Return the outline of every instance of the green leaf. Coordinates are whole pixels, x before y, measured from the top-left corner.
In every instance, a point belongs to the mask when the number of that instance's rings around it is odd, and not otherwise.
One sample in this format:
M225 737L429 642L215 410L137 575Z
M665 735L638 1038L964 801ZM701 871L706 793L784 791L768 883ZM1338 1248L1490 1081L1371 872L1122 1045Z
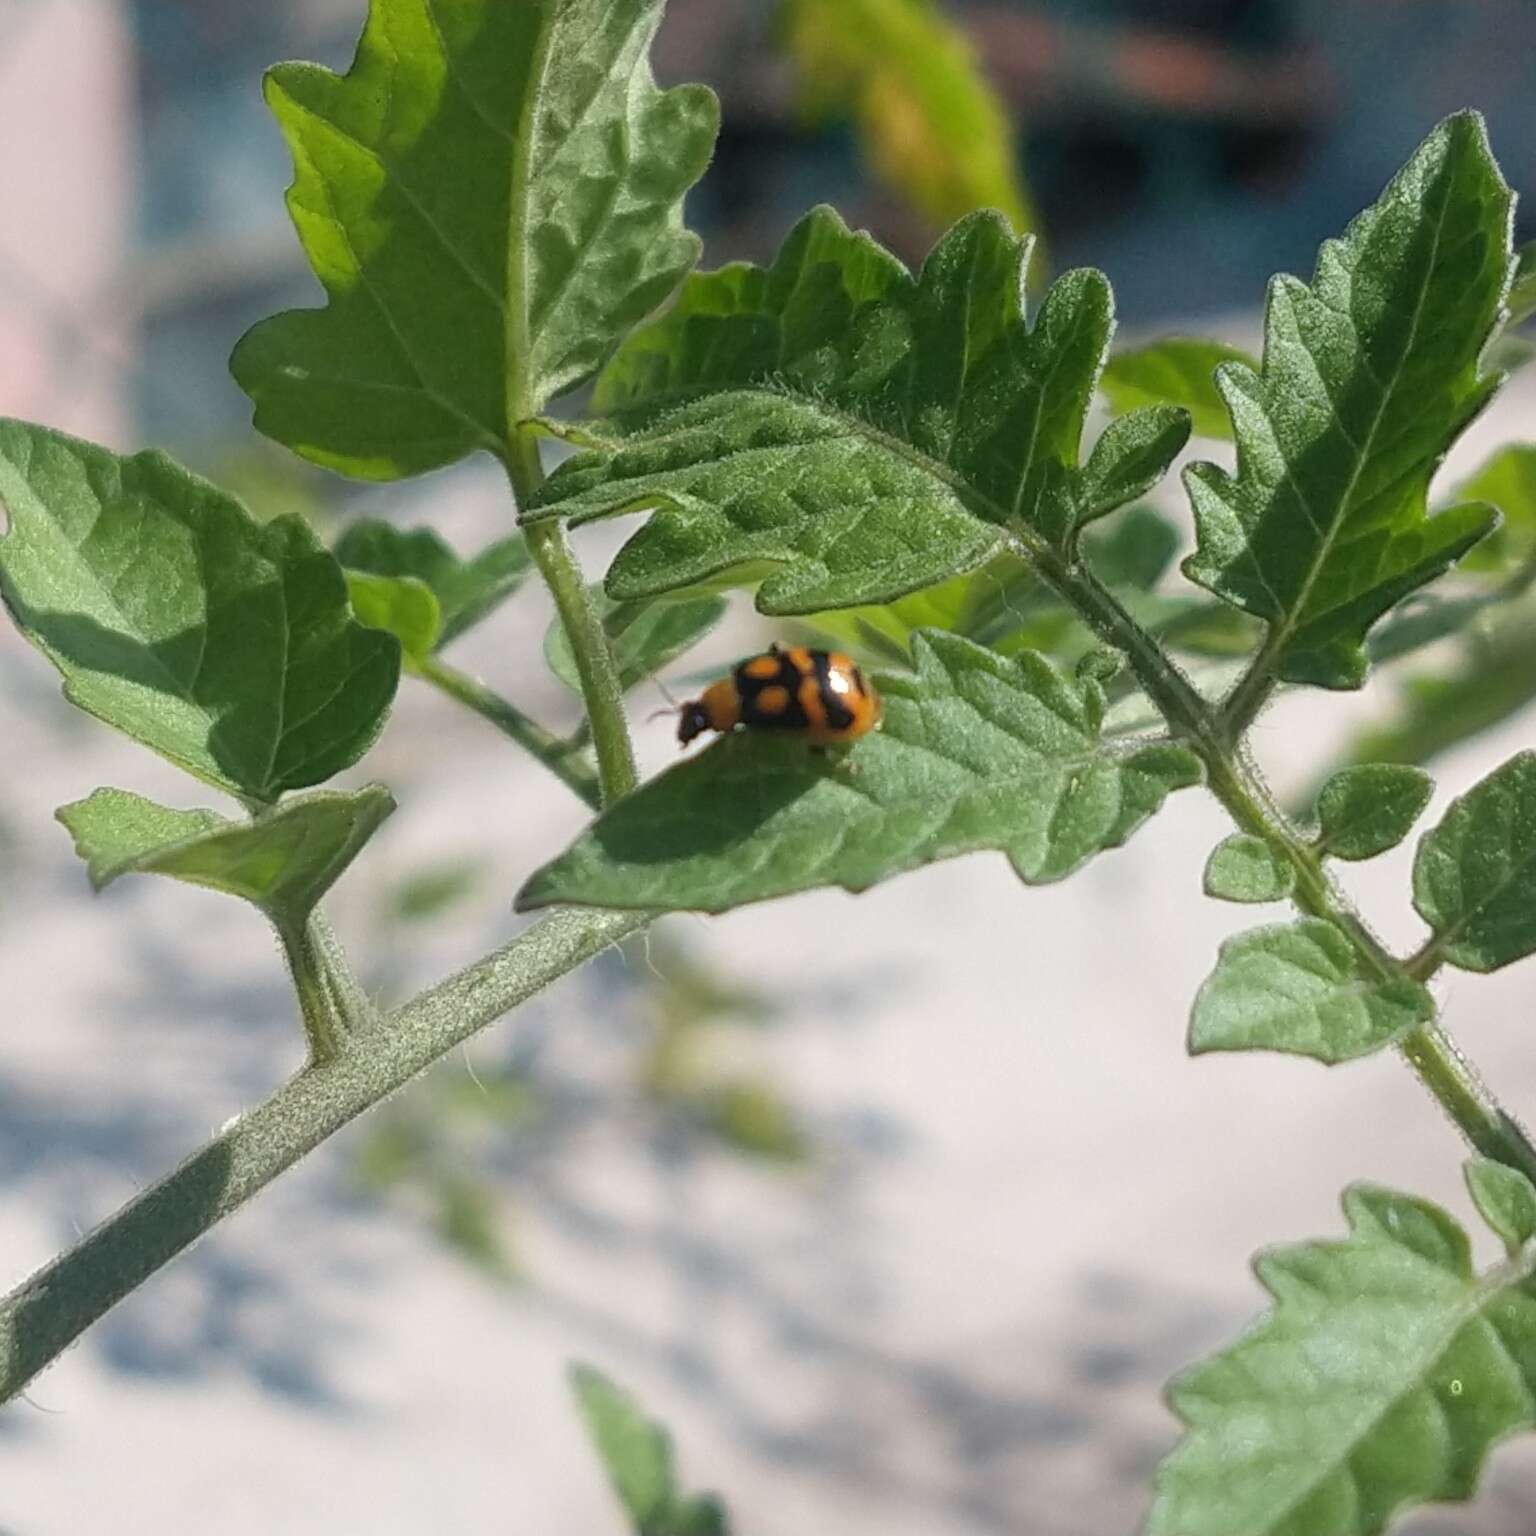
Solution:
M1501 524L1491 535L1470 551L1461 565L1463 571L1505 573L1529 564L1536 556L1536 444L1513 444L1499 449L1467 480L1458 485L1452 500L1460 502L1477 501L1494 505L1502 514Z
M1380 1050L1433 1014L1433 1000L1421 986L1400 978L1384 978L1369 971L1348 936L1334 924L1318 917L1260 928L1230 938L1221 946L1217 967L1200 989L1192 1014L1189 1044L1191 1055L1220 1050L1264 1049L1309 1056L1332 1065Z
M1214 340L1185 337L1167 337L1145 346L1115 353L1107 363L1099 385L1117 416L1141 407L1158 404L1180 406L1189 413L1195 435L1226 440L1232 437L1232 424L1213 376L1221 363L1236 362L1255 370L1258 365L1245 351Z
M313 64L280 64L267 75L266 94L296 165L287 203L303 247L329 298L326 309L288 311L261 322L240 341L230 363L237 381L256 403L256 427L308 459L355 476L386 480L446 465L479 448L502 453L515 424L595 371L624 334L663 301L696 259L700 242L681 226L681 198L707 165L718 119L714 95L701 86L656 90L647 58L663 0L373 0L354 62L344 78Z
M578 1363L570 1368L570 1381L592 1441L601 1458L613 1487L637 1531L648 1534L661 1528L677 1497L671 1439L663 1427L646 1416L635 1399L592 1367Z
M1475 1275L1465 1233L1443 1209L1378 1187L1355 1185L1344 1194L1348 1238L1270 1250L1254 1266L1276 1305L1245 1337L1175 1381L1169 1398L1189 1432L1161 1469L1146 1536L1377 1536L1400 1511L1426 1502L1469 1498L1488 1450L1502 1437L1531 1424L1536 1386L1536 1300L1530 1290L1531 1255Z
M1536 1189L1522 1173L1501 1163L1485 1158L1472 1158L1466 1165L1466 1178L1470 1194L1479 1212L1513 1255L1536 1235Z
M349 526L335 545L335 556L347 570L391 578L414 578L430 588L441 611L442 631L434 645L440 649L491 613L520 587L531 568L531 558L521 534L496 541L470 560L461 559L432 529L401 530L382 520L362 520Z
M618 600L658 595L743 566L775 565L757 592L761 611L781 615L884 602L979 566L999 549L1008 525L1026 524L1062 546L1073 542L1078 522L1143 489L1178 432L1165 412L1106 435L1085 469L1078 464L1082 428L1112 326L1110 290L1095 271L1068 272L1049 289L1032 330L1022 311L1022 270L1027 249L993 213L967 217L941 240L916 279L866 237L854 235L827 209L803 219L769 270L737 266L691 279L674 310L627 342L598 383L597 409L611 411L606 450L577 455L552 475L530 517L558 515L579 523L625 510L658 509L616 557L606 588Z
M780 12L785 37L796 66L799 103L812 120L850 117L856 124L864 154L877 178L927 220L940 227L980 207L998 208L1018 228L1034 228L1034 215L1019 174L1016 123L991 86L963 26L928 0L787 0Z
M1120 845L1175 789L1198 781L1199 767L1187 750L1166 744L1108 747L1098 738L1104 698L1098 688L1071 686L1044 658L1028 652L1010 661L955 636L924 631L914 640L915 675L886 675L876 680L885 702L884 726L835 758L813 755L802 742L766 732L732 734L649 782L605 812L571 848L533 875L517 898L522 910L564 901L601 906L717 911L801 890L834 884L857 892L906 869L985 848L1005 851L1022 879L1032 883L1062 879L1100 850Z
M1434 948L1448 963L1469 971L1493 971L1536 950L1536 752L1525 751L1510 759L1453 803L1440 823L1421 838L1414 866L1414 906L1434 932Z
M1515 266L1510 289L1505 302L1508 312L1507 327L1518 326L1536 312L1536 241L1529 241L1517 248Z
M606 597L598 588L594 595L618 672L621 687L626 691L657 673L705 637L723 618L727 605L723 598L712 596L674 601L618 603ZM562 623L556 618L545 632L544 653L551 670L572 692L581 693L575 661Z
M128 873L157 873L238 896L266 912L280 928L297 929L396 806L385 787L372 785L350 792L316 791L287 800L270 812L250 821L229 821L210 812L172 810L120 789L99 789L86 799L61 807L56 814L68 830L97 890Z
M1446 569L1493 526L1492 510L1474 504L1427 515L1427 483L1448 447L1487 401L1498 379L1478 373L1478 355L1498 317L1506 284L1511 196L1490 154L1481 118L1463 113L1440 124L1376 203L1322 249L1312 287L1282 276L1269 287L1262 372L1224 363L1216 376L1232 417L1239 450L1235 476L1207 463L1185 473L1197 523L1198 550L1184 565L1191 579L1269 624L1261 665L1282 680L1336 687L1359 687L1366 671L1365 632L1387 608Z
M397 687L401 652L396 639L354 621L341 569L302 520L287 515L259 525L239 503L155 451L125 457L40 427L0 420L0 500L9 509L10 531L0 542L0 592L20 628L63 674L66 698L192 773L236 795L269 803L288 790L316 784L357 761L377 737Z
M1421 769L1401 764L1372 764L1343 769L1327 780L1318 796L1317 809L1320 826L1319 846L1327 855L1344 860L1370 859L1400 844L1429 803L1434 788L1433 779Z
M1205 893L1214 898L1243 903L1269 902L1285 899L1294 888L1295 874L1292 867L1278 856L1262 838L1245 834L1233 834L1217 845L1207 862L1203 883Z
M411 662L419 663L431 654L439 642L442 629L441 609L432 590L414 577L385 577L349 570L346 580L352 610L359 621L370 628L388 631L400 642L404 654Z

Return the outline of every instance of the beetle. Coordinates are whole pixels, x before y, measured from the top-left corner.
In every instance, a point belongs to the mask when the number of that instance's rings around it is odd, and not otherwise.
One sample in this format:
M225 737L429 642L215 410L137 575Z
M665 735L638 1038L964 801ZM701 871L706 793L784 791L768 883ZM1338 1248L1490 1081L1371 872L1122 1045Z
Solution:
M728 676L710 685L698 699L685 702L679 708L678 740L684 746L706 731L728 732L738 727L794 733L817 747L851 743L872 730L880 720L882 705L878 694L851 657L842 652L773 644L767 651L743 660Z

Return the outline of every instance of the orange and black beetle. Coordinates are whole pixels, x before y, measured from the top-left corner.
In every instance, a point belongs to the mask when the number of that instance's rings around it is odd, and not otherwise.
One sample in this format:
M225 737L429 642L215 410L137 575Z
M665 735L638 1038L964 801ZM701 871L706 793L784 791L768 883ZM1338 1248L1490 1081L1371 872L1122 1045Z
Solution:
M685 745L707 730L728 732L737 726L794 733L817 746L849 743L870 731L881 718L881 699L852 659L844 653L796 646L781 649L776 643L768 651L741 662L729 676L709 686L699 698L681 705L678 738Z

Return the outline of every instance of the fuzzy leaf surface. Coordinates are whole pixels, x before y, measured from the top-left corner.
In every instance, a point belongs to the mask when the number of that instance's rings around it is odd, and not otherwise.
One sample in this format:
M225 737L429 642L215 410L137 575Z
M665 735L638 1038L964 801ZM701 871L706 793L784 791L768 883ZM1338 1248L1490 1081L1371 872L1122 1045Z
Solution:
M768 571L757 595L762 612L784 615L887 601L979 566L999 548L1006 525L1021 524L1060 544L1074 538L1079 523L1144 490L1182 440L1183 418L1161 411L1106 435L1085 468L1079 464L1081 432L1112 329L1111 293L1098 272L1068 272L1049 289L1031 329L1023 316L1023 271L1028 249L996 214L971 215L942 238L917 276L823 208L800 222L769 269L736 265L690 279L674 309L627 341L599 381L596 406L610 417L598 430L608 446L573 458L554 472L529 517L560 515L576 523L626 510L657 509L612 564L607 591L619 600L652 596L744 567Z
M1194 435L1229 440L1232 436L1232 423L1213 375L1221 363L1238 362L1252 369L1258 364L1243 350L1214 340L1186 337L1165 337L1148 345L1113 353L1106 366L1099 385L1117 416L1144 406L1161 404L1181 407L1189 413Z
M390 479L446 465L481 447L500 453L517 422L594 372L625 333L664 301L696 259L700 243L681 224L681 199L708 162L718 120L714 96L703 87L655 88L647 56L663 0L373 0L355 58L345 77L307 62L278 65L266 77L266 95L296 166L287 204L306 254L328 296L326 308L288 311L258 323L239 343L230 362L237 381L255 402L257 429L317 463L363 478Z
M1241 903L1259 903L1286 899L1295 885L1294 869L1277 855L1263 839L1247 834L1233 834L1217 845L1207 863L1203 878L1203 890L1210 897Z
M401 529L381 520L365 520L350 524L333 548L337 559L348 570L391 579L415 579L430 589L440 609L441 632L434 644L440 648L489 615L519 588L533 564L521 534L498 540L470 559L463 559L430 528Z
M1146 1536L1377 1536L1400 1511L1428 1502L1469 1498L1489 1448L1536 1417L1536 1301L1530 1285L1531 1253L1480 1276L1473 1271L1467 1235L1446 1212L1431 1204L1375 1186L1355 1185L1344 1194L1347 1238L1269 1250L1254 1265L1275 1306L1245 1337L1174 1381L1168 1396L1188 1433L1162 1467Z
M1433 792L1433 780L1426 772L1410 765L1382 763L1346 768L1331 776L1320 790L1317 806L1322 851L1333 857L1348 860L1368 860L1400 844L1427 806Z
M623 689L627 691L662 670L706 636L724 616L727 605L724 598L713 596L638 603L618 603L606 597L599 587L594 596ZM546 630L543 652L552 672L574 693L581 694L577 666L564 627L557 617Z
M1466 1166L1466 1180L1470 1194L1479 1212L1513 1255L1536 1235L1536 1187L1520 1172L1494 1160L1479 1157L1470 1159Z
M0 500L9 510L10 532L0 540L0 592L20 628L60 671L71 702L158 752L186 771L231 793L270 802L286 791L321 782L361 758L381 728L397 687L401 652L396 640L353 619L342 571L302 519L287 515L259 525L241 504L156 451L125 457L38 426L0 420Z
M1033 884L1063 878L1096 853L1123 843L1172 791L1199 779L1198 763L1186 750L1163 744L1114 749L1099 740L1104 696L1092 683L1079 689L1033 652L1009 660L955 636L925 631L914 640L915 672L877 678L885 706L884 725L835 758L815 756L803 742L766 732L732 734L649 782L604 813L566 852L534 874L518 896L522 909L558 903L713 911L831 884L857 891L922 864L984 849L1005 851L1021 878Z
M1332 1065L1379 1050L1433 1014L1433 1001L1423 988L1406 980L1380 978L1364 968L1354 943L1335 924L1317 917L1266 927L1238 935L1222 944L1216 969L1199 990L1192 1013L1189 1042L1191 1055L1220 1050L1264 1049L1309 1056Z
M1443 819L1419 841L1413 877L1415 908L1434 931L1436 949L1449 963L1465 970L1492 971L1536 951L1536 752L1524 751L1506 762L1452 804Z
M1427 515L1428 480L1449 446L1485 403L1498 379L1478 373L1478 356L1500 313L1508 269L1511 195L1491 156L1480 117L1462 113L1437 127L1373 206L1354 220L1343 238L1323 245L1312 286L1281 276L1269 288L1262 369L1227 363L1217 373L1239 446L1235 475L1208 464L1192 466L1185 476L1195 512L1199 548L1184 566L1190 578L1268 624L1263 665L1281 680L1335 687L1359 687L1366 671L1365 632L1387 608L1446 569L1493 526L1492 509L1474 504Z
M315 791L289 799L259 819L234 822L205 811L175 811L120 789L100 789L84 800L61 807L56 814L68 830L97 890L128 873L157 873L235 895L254 904L281 926L301 926L318 902L396 806L388 790L376 784L353 792Z

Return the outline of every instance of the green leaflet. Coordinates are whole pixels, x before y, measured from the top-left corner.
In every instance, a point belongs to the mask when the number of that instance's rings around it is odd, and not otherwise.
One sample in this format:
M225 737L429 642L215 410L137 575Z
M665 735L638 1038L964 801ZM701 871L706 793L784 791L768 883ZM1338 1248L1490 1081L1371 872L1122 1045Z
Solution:
M66 698L202 779L236 795L269 802L288 790L316 784L358 760L376 738L397 688L401 649L394 639L352 619L343 572L301 518L284 516L259 525L238 502L155 451L125 457L46 429L0 420L0 500L9 508L11 532L0 540L0 591L20 628L63 674Z
M128 873L158 873L235 895L256 905L283 931L300 930L317 903L396 806L388 790L377 784L352 792L315 791L292 798L257 820L234 822L205 811L172 810L120 789L100 789L84 800L61 807L56 814L68 830L97 890Z
M1295 873L1291 866L1280 859L1262 838L1245 834L1233 834L1218 844L1211 854L1204 871L1203 888L1209 897L1242 903L1257 903L1283 900L1291 893L1295 883Z
M1434 949L1450 964L1471 971L1493 971L1536 950L1536 752L1526 751L1507 761L1452 804L1443 819L1420 840L1413 872L1414 906L1434 931Z
M429 587L415 577L385 577L349 570L346 575L350 603L357 619L370 628L388 631L400 642L405 660L414 666L427 658L438 645L442 629L441 610L435 595Z
M517 590L532 567L524 539L518 534L496 541L471 559L464 560L428 527L403 530L380 520L361 520L350 525L334 546L335 557L348 570L391 579L414 579L431 590L440 612L441 630L433 645L442 648L493 611Z
M1099 385L1116 415L1156 403L1183 407L1190 415L1193 432L1199 436L1221 439L1232 438L1232 422L1214 378L1215 369L1224 362L1235 362L1256 370L1259 364L1242 350L1214 340L1185 337L1166 337L1147 345L1114 353L1105 368Z
M1387 608L1444 570L1493 526L1491 509L1468 505L1427 516L1427 482L1448 447L1486 402L1497 380L1478 373L1478 354L1497 320L1507 281L1511 196L1488 150L1481 118L1463 113L1439 125L1375 204L1322 249L1312 287L1281 276L1269 288L1262 371L1228 363L1217 370L1240 452L1235 476L1207 463L1185 473L1197 523L1198 550L1184 565L1190 578L1269 624L1259 675L1332 687L1356 687L1366 675L1365 633Z
M1512 444L1499 449L1468 479L1457 487L1452 500L1459 502L1477 501L1494 505L1502 515L1501 524L1492 534L1469 552L1460 569L1471 572L1505 573L1527 565L1536 555L1536 444Z
M702 596L672 602L616 603L596 588L593 595L617 669L621 688L627 691L662 670L706 636L720 621L728 607L724 597ZM580 694L580 681L565 629L556 617L547 628L544 641L544 656L553 673L573 692Z
M797 225L771 269L734 266L690 279L673 310L626 342L598 382L596 409L610 413L603 450L578 455L554 473L528 517L559 515L577 523L625 510L658 509L618 555L607 580L609 594L623 600L658 595L743 566L775 565L757 593L762 612L783 615L886 601L979 566L1000 547L1005 527L1025 525L1059 545L1070 545L1080 524L1141 493L1162 474L1188 432L1183 414L1163 407L1122 419L1079 467L1080 436L1113 325L1108 285L1096 271L1069 272L1050 287L1032 329L1024 323L1022 289L1026 248L994 213L963 219L941 240L915 279L887 253L822 208Z
M522 910L562 902L614 907L722 911L745 903L830 884L860 891L899 872L984 848L1005 851L1022 879L1034 883L1063 878L1099 851L1122 844L1172 790L1198 781L1199 765L1187 750L1163 743L1115 749L1099 741L1104 696L1094 684L1075 688L1045 659L1030 652L1010 660L954 636L925 631L914 639L915 673L877 678L885 705L884 727L835 755L816 756L800 741L766 732L736 732L657 777L607 811L563 854L534 874L517 897Z
M1274 1299L1274 1308L1243 1338L1174 1381L1169 1396L1188 1433L1163 1466L1145 1536L1377 1536L1397 1513L1421 1503L1469 1498L1488 1450L1501 1438L1532 1423L1536 1376L1536 1301L1529 1283L1535 1257L1529 1252L1479 1277L1473 1270L1466 1233L1437 1206L1377 1187L1356 1184L1343 1197L1349 1237L1270 1250L1256 1260L1257 1275Z
M1222 944L1216 969L1199 990L1192 1013L1189 1042L1191 1055L1218 1050L1265 1049L1310 1056L1331 1065L1380 1050L1433 1014L1433 1001L1424 989L1411 981L1382 978L1365 970L1357 947L1336 925L1322 918L1306 918L1242 933Z
M1346 860L1363 860L1372 858L1400 844L1428 804L1434 789L1432 778L1422 770L1405 764L1370 764L1343 769L1327 779L1318 796L1319 848L1330 856Z
M647 1417L635 1399L591 1366L578 1364L571 1367L568 1375L591 1440L637 1536L729 1536L729 1523L722 1505L710 1494L684 1499L678 1489L671 1439L664 1427Z
M1503 1241L1513 1257L1536 1235L1536 1189L1521 1172L1495 1161L1481 1157L1470 1159L1466 1166L1466 1181L1474 1203L1486 1222Z
M288 311L257 324L235 348L231 371L255 403L257 428L309 459L351 475L386 480L446 465L479 448L501 453L516 423L596 370L624 334L664 300L698 256L699 241L681 226L681 199L707 164L718 120L714 95L700 86L657 91L647 59L663 0L373 0L354 62L344 78L312 64L282 64L268 73L266 95L294 157L295 175L287 200L300 240L330 300L325 309Z
M1517 247L1515 268L1506 302L1508 313L1507 326L1512 327L1519 325L1536 313L1536 240Z

